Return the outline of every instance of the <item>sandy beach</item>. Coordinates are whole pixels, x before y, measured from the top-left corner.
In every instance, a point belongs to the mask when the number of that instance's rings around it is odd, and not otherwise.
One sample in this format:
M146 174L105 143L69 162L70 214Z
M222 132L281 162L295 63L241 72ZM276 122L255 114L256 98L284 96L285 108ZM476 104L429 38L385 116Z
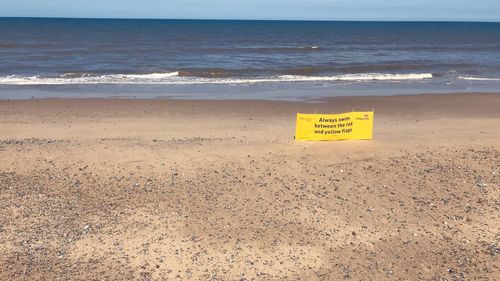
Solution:
M314 103L255 101L220 101L63 99L0 101L0 280L13 280L363 280L500 280L500 94L450 94L379 97L337 97ZM373 109L375 113L374 141L294 142L295 113L336 113Z

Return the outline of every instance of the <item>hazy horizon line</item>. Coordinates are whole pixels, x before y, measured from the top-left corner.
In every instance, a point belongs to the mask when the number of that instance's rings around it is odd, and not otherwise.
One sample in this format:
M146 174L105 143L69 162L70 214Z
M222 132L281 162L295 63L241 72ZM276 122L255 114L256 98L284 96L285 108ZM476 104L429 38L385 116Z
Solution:
M412 22L419 23L417 22L447 23L500 23L500 21L486 20L477 20L445 19L441 20L437 19L421 19L417 20L391 19L249 19L217 18L152 18L130 17L72 17L50 16L0 16L0 19L70 19L93 20L171 20L184 21L182 20L191 21L265 21L298 22Z

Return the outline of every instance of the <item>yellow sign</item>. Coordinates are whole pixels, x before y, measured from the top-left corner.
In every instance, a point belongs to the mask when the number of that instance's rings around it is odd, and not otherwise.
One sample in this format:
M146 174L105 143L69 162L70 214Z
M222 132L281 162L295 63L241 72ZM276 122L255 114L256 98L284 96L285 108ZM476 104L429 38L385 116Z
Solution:
M296 134L296 140L351 140L355 139L372 140L374 112L370 111L371 112L352 112L340 114L305 114L297 113Z

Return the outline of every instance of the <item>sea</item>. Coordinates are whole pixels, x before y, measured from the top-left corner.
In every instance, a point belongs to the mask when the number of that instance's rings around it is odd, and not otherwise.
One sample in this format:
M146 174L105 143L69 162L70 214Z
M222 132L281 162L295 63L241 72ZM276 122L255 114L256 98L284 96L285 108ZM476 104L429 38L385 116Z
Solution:
M500 92L500 23L438 22L373 22L182 20L14 18L0 18L0 99L65 98L142 98L314 100L334 96L395 95L431 93Z

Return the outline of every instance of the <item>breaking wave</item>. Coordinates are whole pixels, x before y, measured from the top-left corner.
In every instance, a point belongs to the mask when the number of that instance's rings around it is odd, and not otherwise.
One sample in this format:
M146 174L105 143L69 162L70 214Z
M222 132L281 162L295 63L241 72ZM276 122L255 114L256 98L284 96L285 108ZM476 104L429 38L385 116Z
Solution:
M175 72L143 74L120 74L94 75L87 73L68 73L58 76L47 77L37 76L19 76L13 75L0 77L0 85L87 85L110 84L153 84L176 85L203 84L250 84L261 83L284 82L324 82L347 81L353 82L374 81L389 81L420 80L433 78L433 74L429 73L391 74L376 73L348 74L328 76L279 75L268 77L238 78L215 75L194 75L180 71Z
M258 47L242 48L234 49L239 51L258 52L256 53L263 52L261 53L270 52L302 52L319 51L323 49L319 46L315 45L310 45L312 46L289 47Z
M459 79L465 80L476 81L500 81L500 78L494 78L478 77L461 77L463 76L459 77Z

